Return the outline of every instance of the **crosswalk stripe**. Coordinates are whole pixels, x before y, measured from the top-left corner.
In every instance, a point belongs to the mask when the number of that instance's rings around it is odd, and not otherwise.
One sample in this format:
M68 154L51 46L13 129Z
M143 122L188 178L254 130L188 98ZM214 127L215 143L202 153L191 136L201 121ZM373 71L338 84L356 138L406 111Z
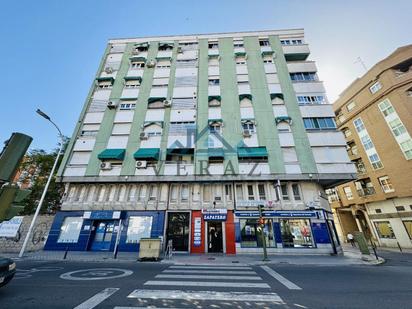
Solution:
M249 270L253 269L251 267L241 266L211 266L196 266L187 265L183 266L171 266L168 268L173 269L213 269L238 270Z
M233 282L210 282L188 281L162 281L150 280L146 282L145 281L144 285L149 285L172 286L197 286L226 287L249 288L270 288L269 284L263 283L255 283Z
M119 288L106 288L79 305L74 308L75 309L91 309L95 307L119 290Z
M171 270L167 269L162 271L164 273L188 273L207 274L222 274L222 270L188 270L184 269L180 270ZM254 271L243 270L239 271L225 270L224 273L227 274L236 274L247 275L256 274L256 272Z
M174 299L197 300L231 301L270 302L282 303L283 305L283 300L275 293L266 293L244 292L228 292L206 291L194 291L172 290L152 290L138 289L129 294L127 298L150 299Z
M217 279L238 280L262 280L262 278L258 276L235 276L215 275L188 275L182 274L184 275L176 274L160 274L155 276L155 278L184 279L200 279L198 280L205 279Z
M281 283L289 289L294 290L299 290L303 289L301 288L281 275L275 271L271 268L265 265L260 267L267 272L270 275Z

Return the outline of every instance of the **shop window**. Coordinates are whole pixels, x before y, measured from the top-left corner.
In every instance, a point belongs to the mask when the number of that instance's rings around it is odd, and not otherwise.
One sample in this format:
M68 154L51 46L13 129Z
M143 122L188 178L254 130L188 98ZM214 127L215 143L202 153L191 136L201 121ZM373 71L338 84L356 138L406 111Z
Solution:
M157 200L157 186L155 185L150 185L149 192L149 200Z
M170 198L172 202L176 202L178 198L178 189L177 185L172 185L170 190L171 190Z
M241 239L241 247L248 248L263 247L261 234L257 219L240 219ZM276 243L274 235L273 227L273 223L272 219L267 219L263 230L265 238L266 246L269 247L276 247Z
M57 243L77 243L80 233L83 222L83 218L81 217L66 217L64 220L60 230L59 239L58 237Z
M283 247L304 248L313 248L312 233L311 235L310 221L305 219L295 219L291 220L287 219L280 220L282 241L283 243Z
M299 186L298 184L292 184L292 188L294 199L294 200L299 201L301 200L301 198Z
M182 185L181 190L181 201L188 201L189 199L189 186L187 185Z
M288 188L287 184L281 184L281 188L282 198L283 200L288 201L290 200L288 192Z
M232 201L232 185L228 184L226 184L225 187L225 192L226 200L228 201Z
M412 239L412 221L403 221L403 223L408 234L410 239Z
M254 194L253 185L247 185L248 200L254 200Z
M243 186L241 184L237 184L236 187L236 196L237 200L242 200L244 199L243 190Z
M203 188L203 201L206 202L210 202L211 196L211 186L209 185L204 185Z
M263 184L258 184L258 190L259 196L259 200L266 200L266 198L265 185Z
M374 222L375 227L380 238L391 239L395 239L395 235L389 222L390 221L382 221L380 222Z
M130 219L129 220L127 232L126 243L130 243L134 244L139 243L140 239L143 238L147 238L151 236L151 232L152 224L153 217L149 216L132 216L128 218Z

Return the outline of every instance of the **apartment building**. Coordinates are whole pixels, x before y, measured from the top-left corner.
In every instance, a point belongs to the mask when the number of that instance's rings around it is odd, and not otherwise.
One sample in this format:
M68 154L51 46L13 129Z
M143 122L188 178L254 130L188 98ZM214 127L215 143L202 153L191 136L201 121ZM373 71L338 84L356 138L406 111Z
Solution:
M45 250L112 250L118 245L119 251L138 251L141 237L161 237L164 246L171 241L175 252L204 253L261 253L264 238L269 252L331 253L339 250L339 242L324 189L355 178L355 170L346 153L344 136L336 128L333 109L327 99L314 62L308 60L309 52L302 29L118 39L109 42L59 171L59 178L66 186L61 211L56 216L45 246ZM259 207L263 207L263 216L259 225ZM265 234L261 238L261 225Z
M338 127L344 134L347 144L347 150L351 160L355 164L357 171L357 179L328 191L330 200L340 226L340 231L343 237L349 232L358 230L378 241L381 246L412 248L412 228L412 141L411 137L412 127L412 45L408 45L400 48L372 68L363 76L355 81L345 90L334 104Z

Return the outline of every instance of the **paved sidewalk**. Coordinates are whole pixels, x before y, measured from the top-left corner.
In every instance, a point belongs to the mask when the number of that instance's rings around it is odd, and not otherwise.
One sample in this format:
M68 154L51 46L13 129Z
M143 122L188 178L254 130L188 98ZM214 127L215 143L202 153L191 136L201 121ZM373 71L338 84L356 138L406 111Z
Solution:
M344 245L343 247L344 253L335 256L321 255L287 255L281 254L273 255L269 255L269 261L262 261L262 255L258 254L226 255L214 255L174 254L171 259L165 259L155 263L186 265L184 264L243 265L284 264L299 265L317 265L321 266L346 265L375 265L383 263L384 259L380 258L377 261L374 255L367 256L360 253L359 249ZM65 251L39 251L37 252L27 252L22 259L18 258L16 253L12 254L0 254L3 256L12 258L17 260L62 261L97 262L137 262L138 257L138 253L134 252L119 252L116 260L111 252L70 251L64 260Z

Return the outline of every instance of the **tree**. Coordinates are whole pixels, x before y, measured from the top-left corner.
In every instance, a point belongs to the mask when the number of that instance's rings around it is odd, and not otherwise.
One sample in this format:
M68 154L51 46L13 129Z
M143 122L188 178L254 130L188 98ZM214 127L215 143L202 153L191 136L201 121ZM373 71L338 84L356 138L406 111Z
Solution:
M33 214L38 204L57 155L58 148L48 154L46 151L39 149L35 149L30 151L23 161L21 169L29 172L25 174L26 179L21 180L23 181L27 181L31 183L30 187L31 193L25 200L23 200L24 209L22 214L26 215ZM56 173L51 181L40 212L43 213L54 213L60 209L61 198L62 198L65 189L61 183L56 183ZM57 165L57 170L62 160L62 156L61 156Z

